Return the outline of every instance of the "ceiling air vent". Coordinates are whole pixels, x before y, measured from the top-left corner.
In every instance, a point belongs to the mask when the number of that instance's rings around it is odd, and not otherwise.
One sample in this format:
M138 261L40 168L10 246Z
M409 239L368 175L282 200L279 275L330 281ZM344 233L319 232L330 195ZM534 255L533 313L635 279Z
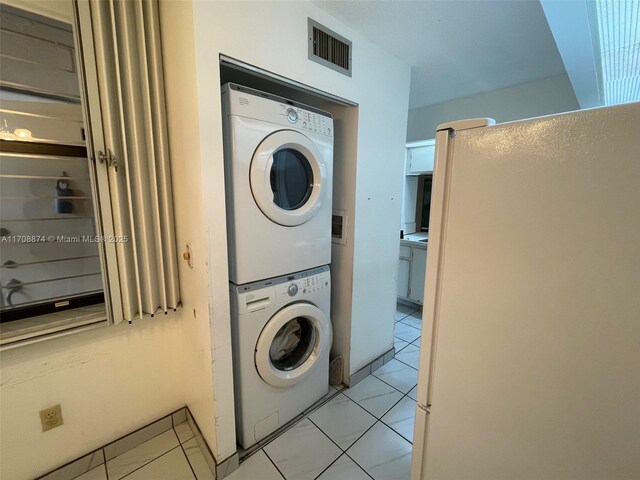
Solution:
M352 73L351 50L352 42L321 25L310 18L308 20L308 55L309 59L343 74L351 77Z

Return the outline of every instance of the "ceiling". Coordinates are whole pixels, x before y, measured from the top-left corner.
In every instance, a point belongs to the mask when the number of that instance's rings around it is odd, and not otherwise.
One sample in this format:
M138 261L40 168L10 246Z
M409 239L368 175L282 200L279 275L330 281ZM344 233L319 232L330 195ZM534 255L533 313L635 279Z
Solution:
M412 66L410 109L566 73L565 69L543 11L538 0L516 1L471 0L465 1L373 1L369 0L335 1L317 0L318 6L374 43ZM354 66L357 65L357 43L354 47Z

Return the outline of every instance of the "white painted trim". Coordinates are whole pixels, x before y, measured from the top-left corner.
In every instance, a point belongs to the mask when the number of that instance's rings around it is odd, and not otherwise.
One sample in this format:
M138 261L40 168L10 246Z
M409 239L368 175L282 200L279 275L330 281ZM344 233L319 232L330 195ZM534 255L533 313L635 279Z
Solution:
M429 139L427 140L423 140L410 142L406 143L405 147L408 148L412 148L424 146L433 145L435 144L435 139Z
M565 1L549 0L539 0L557 45L578 102L582 109L595 107L603 105L602 89L599 83L598 66L598 55L594 50L593 40L588 11L588 0Z

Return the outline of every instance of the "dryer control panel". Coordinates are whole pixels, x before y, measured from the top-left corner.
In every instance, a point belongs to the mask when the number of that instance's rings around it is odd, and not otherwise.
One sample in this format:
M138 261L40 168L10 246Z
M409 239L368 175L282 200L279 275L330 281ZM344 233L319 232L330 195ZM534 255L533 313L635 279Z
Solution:
M282 115L293 125L304 130L329 136L333 134L332 129L333 123L332 118L294 106L281 103Z
M257 119L278 124L284 127L293 128L306 132L317 134L333 138L333 119L331 114L315 107L240 85L229 83L222 86L223 102L223 112L224 116L235 115Z

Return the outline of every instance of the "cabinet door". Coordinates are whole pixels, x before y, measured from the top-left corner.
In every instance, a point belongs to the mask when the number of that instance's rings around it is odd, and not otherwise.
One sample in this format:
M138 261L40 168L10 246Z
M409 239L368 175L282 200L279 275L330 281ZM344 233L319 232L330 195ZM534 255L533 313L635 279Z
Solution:
M435 149L435 140L423 146L410 147L408 150L409 164L408 173L414 174L426 172L433 172Z
M411 265L409 299L417 303L422 304L423 300L425 282L427 249L413 248L413 256Z
M397 296L403 298L409 298L409 285L411 266L411 259L401 258L399 260L398 273L398 277Z

